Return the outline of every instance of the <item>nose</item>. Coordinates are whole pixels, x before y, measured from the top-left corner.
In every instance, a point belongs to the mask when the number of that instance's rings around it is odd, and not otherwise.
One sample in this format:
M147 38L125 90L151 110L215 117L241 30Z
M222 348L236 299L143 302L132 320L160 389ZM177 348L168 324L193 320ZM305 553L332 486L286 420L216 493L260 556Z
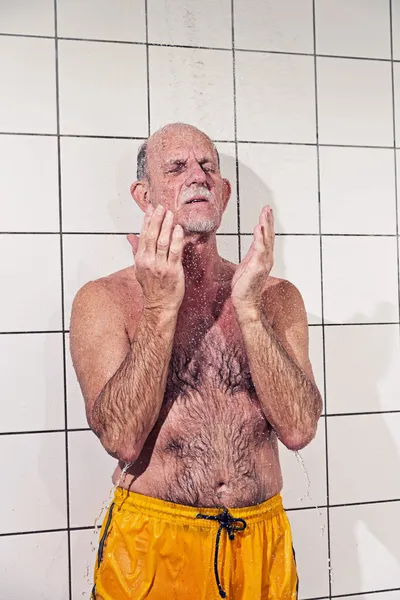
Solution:
M205 184L207 180L206 174L200 164L196 161L194 161L188 170L188 175L186 180L186 184L188 187L193 184Z

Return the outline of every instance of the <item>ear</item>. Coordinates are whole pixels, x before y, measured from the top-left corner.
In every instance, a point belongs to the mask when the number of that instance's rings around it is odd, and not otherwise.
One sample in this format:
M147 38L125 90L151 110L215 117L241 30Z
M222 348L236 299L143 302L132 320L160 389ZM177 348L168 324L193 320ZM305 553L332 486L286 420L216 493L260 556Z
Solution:
M231 185L228 179L223 179L222 197L223 205L223 210L225 211L228 202L231 196Z
M149 187L149 183L145 180L139 180L141 181L136 181L131 185L130 190L132 196L135 201L142 210L144 212L146 212L147 207L149 200L148 201Z

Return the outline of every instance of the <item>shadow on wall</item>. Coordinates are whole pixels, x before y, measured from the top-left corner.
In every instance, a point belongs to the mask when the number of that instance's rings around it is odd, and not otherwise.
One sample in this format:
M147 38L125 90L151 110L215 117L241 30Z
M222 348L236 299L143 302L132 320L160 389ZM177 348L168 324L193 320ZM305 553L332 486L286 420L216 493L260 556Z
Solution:
M366 506L348 506L331 510L331 537L333 580L333 593L355 593L365 590L378 589L376 582L381 576L382 584L381 589L387 588L388 566L393 573L400 569L400 554L391 518L381 519L378 515L382 515L381 504L371 504ZM369 450L368 454L376 458L376 462L371 462L370 485L373 490L381 470L387 468L381 457L389 457L391 474L395 479L400 471L400 461L399 450L394 441L394 433L389 428L383 415L365 416L358 417L331 417L328 421L328 427L337 419L359 427L364 421L368 432L368 419L374 419L374 428L371 438L365 439L365 446L351 446L351 439L344 440L343 445L352 449L348 464L362 464L366 448L373 448L373 453ZM377 353L373 346L359 345L352 339L353 347L347 347L347 354L356 361L361 360L363 365L356 370L363 370L363 379L358 388L358 382L353 382L353 391L349 391L348 404L350 413L354 391L358 389L364 394L368 394L368 412L378 412L383 410L380 400L379 382L384 378L392 358L393 347L386 345ZM246 166L241 165L241 177L250 182L249 188L263 190L264 204L269 204L274 210L276 231L281 231L279 216L279 206L275 202L272 191ZM345 470L341 469L340 485L349 490L350 498L357 496L357 472L349 468ZM378 306L373 316L356 314L352 322L378 322L385 311L382 306ZM285 265L284 252L276 253L274 272L285 277ZM43 472L43 481L48 481L48 454L44 448L40 457L39 472ZM48 497L57 511L62 503L58 492L50 486L48 490ZM221 160L231 174L235 172L235 160L231 156L221 155ZM117 215L122 199L116 198L108 207L114 219L120 220ZM246 205L254 214L253 222L255 226L260 211L251 208L251 198L247 198ZM336 459L334 450L329 447L329 456L332 472L339 472L333 465ZM367 502L372 499L365 490L356 501ZM52 362L50 344L47 356L48 364ZM119 172L126 172L126 167L117 167L116 178ZM299 557L300 566L307 563L305 558ZM45 366L47 373L52 377L52 370ZM386 506L388 516L393 503ZM309 314L309 321L316 322L313 315ZM118 183L117 189L122 189L125 184ZM372 560L377 550L379 559ZM130 202L129 189L129 183L126 192ZM373 498L380 497L374 490ZM338 577L346 579L346 583L340 581ZM375 440L379 441L375 448ZM63 464L61 470L66 471Z
M384 402L385 387L384 382L397 350L394 336L389 343L387 335L377 349L367 338L366 328L380 328L391 327L385 325L357 326L357 336L348 335L346 339L338 338L347 348L336 347L337 352L344 352L348 362L342 375L348 407L343 412L356 412L352 406L357 396L363 398L363 407L358 401L356 410L369 412L358 416L329 417L328 422L328 447L331 495L330 504L359 503L363 504L333 508L330 512L330 522L333 594L347 594L398 587L400 578L400 551L395 524L398 520L398 501L381 504L380 500L393 500L399 497L398 475L400 471L400 446L398 442L398 426L397 415L378 413L388 409ZM355 312L351 323L383 323L388 312L386 302L377 305L372 315ZM329 415L329 384L328 380L327 397L327 410Z

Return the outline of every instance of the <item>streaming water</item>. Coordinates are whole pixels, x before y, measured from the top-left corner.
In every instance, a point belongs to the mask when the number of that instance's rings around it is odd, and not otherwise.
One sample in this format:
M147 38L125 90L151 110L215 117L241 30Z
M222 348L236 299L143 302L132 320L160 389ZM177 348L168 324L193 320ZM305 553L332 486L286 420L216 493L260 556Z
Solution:
M101 527L101 521L103 516L108 510L111 504L116 488L124 481L127 471L134 463L130 462L125 464L117 481L111 489L107 500L103 502L103 505L99 513L96 517L94 522L93 537L90 543L92 553L97 553L99 542L99 531ZM85 574L87 583L91 591L92 583L92 574L93 565L88 563L87 565ZM89 592L85 591L81 593L84 596Z
M325 535L325 524L323 524L323 515L319 507L313 500L310 494L311 483L309 475L304 460L299 451L293 451L298 463L301 465L306 481L306 492L304 496L300 498L300 502L304 502L304 500L308 500L313 507L317 509L319 515L322 523L321 526L321 535Z
M309 500L312 506L317 509L321 522L320 530L321 532L321 536L325 536L325 529L326 527L323 521L323 515L319 506L314 503L310 494L310 490L311 484L309 474L305 465L304 459L298 451L294 451L297 461L301 466L306 479L306 493L299 501ZM329 577L331 584L333 580L333 573L331 564L331 560L328 556L328 563Z

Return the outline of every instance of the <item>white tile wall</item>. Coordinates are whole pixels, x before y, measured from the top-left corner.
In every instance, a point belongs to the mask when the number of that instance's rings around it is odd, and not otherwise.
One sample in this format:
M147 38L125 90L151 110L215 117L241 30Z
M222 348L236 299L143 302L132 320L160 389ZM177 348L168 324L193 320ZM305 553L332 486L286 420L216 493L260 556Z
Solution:
M13 331L58 330L62 329L61 308L61 279L60 256L60 238L56 235L44 235L38 234L16 235L4 235L0 237L0 254L2 258L2 293L0 297L0 331L7 332Z
M394 502L330 508L331 559L332 573L332 594L349 594L370 591L397 589L397 594L400 587L400 554L396 524L400 517L400 502Z
M59 47L60 131L65 134L120 136L147 136L147 97L145 47L125 44L60 40Z
M288 514L289 520L291 524L299 579L299 600L304 600L310 598L320 598L329 594L328 566L327 518L326 509L319 511L315 509L305 509L307 510L291 511Z
M392 18L393 22L392 24L393 30L393 56L394 60L398 60L400 57L400 5L399 0L392 0L391 7L392 5Z
M400 464L400 438L398 434L400 425L400 413L376 415L378 414L336 417L328 419L329 485L330 503L335 504L341 504L395 499L400 497L400 478L393 475L398 471Z
M117 233L130 232L142 216L142 212L132 198L129 189L131 184L135 179L134 160L141 142L137 140L85 138L62 138L61 143L62 218L63 222L63 230L69 232L104 232Z
M69 433L68 438L70 469L70 478L69 482L70 494L70 518L72 527L82 527L94 524L95 520L107 501L113 488L111 476L118 462L106 453L98 440L91 431L77 431ZM89 495L88 493L87 481L92 481ZM92 473L96 473L96 478L92 478ZM81 460L84 455L85 460Z
M255 225L258 221L262 207L268 204L274 209L275 233L318 233L319 229L318 200L318 181L316 151L315 146L239 144L238 154L239 158L239 169L241 196L240 213L241 232L252 233Z
M53 40L17 37L0 36L0 76L2 84L2 92L0 96L0 131L16 133L56 133L57 128L56 115L56 92L55 45Z
M395 162L392 150L378 148L320 147L321 205L321 224L322 232L326 234L396 234L396 205Z
M152 74L150 81L150 108L151 130L154 131L168 122L188 122L207 131L212 138L222 140L232 140L234 135L233 102L233 71L232 56L231 52L199 49L175 48L152 46L149 50L149 69Z
M135 177L137 148L146 135L169 121L187 121L202 128L217 142L223 174L232 182L232 195L217 237L219 253L236 262L247 253L262 205L272 204L276 218L275 275L291 280L303 294L309 322L310 354L316 380L327 405L315 440L300 452L311 484L294 454L281 448L285 503L292 524L302 600L340 595L345 600L395 600L400 595L400 557L396 524L400 519L399 459L399 242L396 237L400 215L399 161L393 148L395 120L398 147L400 115L400 63L390 64L392 41L394 60L400 61L400 0L321 0L186 0L37 0L30 2L0 0L0 375L1 379L0 468L5 486L0 502L0 597L76 600L89 595L97 540L91 526L109 496L114 463L88 428L82 398L68 351L68 332L72 299L83 283L133 264L133 255L124 234L140 231L143 218L128 189ZM21 577L20 556L29 556ZM329 586L329 555L332 568ZM67 515L67 469L69 508Z
M203 46L217 48L232 48L231 0L204 0L200 2L195 0L152 0L147 0L148 14L148 37L150 43L192 46Z
M326 372L326 380L328 403L328 413L333 414L342 413L375 412L394 410L400 410L400 397L398 392L400 387L400 372L399 368L400 354L400 344L397 325L382 325L348 326L328 327L325 331Z
M98 535L97 531L91 530L75 530L71 532L71 557L72 591L72 600L81 600L90 596L93 585L93 575L97 549L98 545ZM385 598L381 600L393 600Z
M373 594L369 593L365 595L361 595L357 594L357 600L393 600L397 599L398 595L398 590L394 590L396 591L385 592ZM354 600L354 596L341 596L341 600Z
M379 0L368 0L368 10L364 10L366 6L364 0L337 0L333 2L329 0L319 0L315 3L316 15L316 37L318 54L364 57L390 59L390 3Z
M98 0L94 3L90 0L57 0L57 14L58 36L64 37L137 42L146 42L145 18L145 0Z
M391 67L390 63L378 61L319 57L317 61L319 141L324 144L363 145L372 146L393 146L393 121Z
M61 429L65 427L64 418L63 353L61 333L40 333L38 334L4 334L0 336L0 378L2 382L2 393L0 397L1 415L0 432L35 431Z
M0 4L1 13L0 28L1 33L27 35L54 36L54 0L37 0L28 3L24 0L14 0L12 3L2 0Z
M396 254L396 240L392 237L324 237L323 242L324 304L325 310L325 316L328 322L339 323L366 323L395 322L399 320L397 267Z
M51 533L45 533L0 537L0 576L2 597L20 599L32 597L55 600L65 600L68 596L68 577L68 538L66 532L55 532Z
M235 0L234 5L235 11L234 15L235 23L235 42L236 48L258 50L270 50L274 51L313 53L313 5L312 0Z
M36 434L21 434L0 436L0 463L2 475L7 486L2 496L2 509L0 517L0 532L5 533L16 533L21 532L57 529L66 527L67 521L65 450L65 433L38 433Z
M0 180L0 196L3 200L0 204L0 222L2 231L23 232L54 232L60 229L58 194L58 165L57 142L56 137L15 135L5 135L0 137L0 160L2 167L2 174Z
M220 156L220 166L223 176L229 180L232 188L231 197L223 215L221 224L219 229L219 233L238 233L237 202L237 189L236 166L236 161L235 144L231 143L215 143Z
M241 52L237 51L236 56L236 68L237 132L239 140L314 143L316 138L314 59L310 56Z

